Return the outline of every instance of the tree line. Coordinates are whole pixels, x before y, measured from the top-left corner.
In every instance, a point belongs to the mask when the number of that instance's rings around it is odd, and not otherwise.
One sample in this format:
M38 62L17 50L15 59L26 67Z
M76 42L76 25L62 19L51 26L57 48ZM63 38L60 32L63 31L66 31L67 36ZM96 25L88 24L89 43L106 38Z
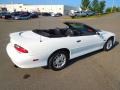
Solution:
M97 0L91 0L93 1L89 0L82 0L81 2L81 6L80 6L82 10L90 10L96 12L94 13L98 13L101 14L105 11L108 13L113 12L117 11L116 12L120 11L120 7L110 7L106 8L106 10L105 9L106 3L106 1L104 0L101 1Z

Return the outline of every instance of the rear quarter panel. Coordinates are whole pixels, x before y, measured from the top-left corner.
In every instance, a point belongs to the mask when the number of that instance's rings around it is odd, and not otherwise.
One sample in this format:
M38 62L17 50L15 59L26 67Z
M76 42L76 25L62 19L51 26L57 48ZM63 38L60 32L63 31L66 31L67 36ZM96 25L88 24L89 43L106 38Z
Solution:
M63 38L65 37L61 38L52 38L49 40L44 41L42 42L38 42L30 44L26 44L27 46L26 47L31 51L31 55L35 55L37 57L41 58L45 60L48 60L49 56L54 52L59 49L66 48L70 50L71 52L71 50L74 46L71 42L70 44L70 39L67 39L70 37Z

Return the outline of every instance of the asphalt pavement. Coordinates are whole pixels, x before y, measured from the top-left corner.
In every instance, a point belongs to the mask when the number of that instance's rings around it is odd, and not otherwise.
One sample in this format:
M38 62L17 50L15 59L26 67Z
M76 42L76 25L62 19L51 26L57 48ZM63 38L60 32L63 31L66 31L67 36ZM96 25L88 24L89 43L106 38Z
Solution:
M89 18L76 20L66 19L63 17L41 17L37 19L23 20L4 20L0 19L0 90L120 90L120 43L119 45L120 39L120 13L114 13L116 14L112 14L97 18ZM62 27L67 27L62 23L65 21L73 21L82 22L97 28L113 32L116 34L116 46L110 51L106 52L101 50L96 52L91 53L87 55L73 59L68 66L64 69L60 71L53 71L49 69L44 69L40 67L39 68L27 69L23 69L14 67L13 64L8 56L6 52L6 46L9 41L9 33L20 31L36 29L36 28L40 29Z

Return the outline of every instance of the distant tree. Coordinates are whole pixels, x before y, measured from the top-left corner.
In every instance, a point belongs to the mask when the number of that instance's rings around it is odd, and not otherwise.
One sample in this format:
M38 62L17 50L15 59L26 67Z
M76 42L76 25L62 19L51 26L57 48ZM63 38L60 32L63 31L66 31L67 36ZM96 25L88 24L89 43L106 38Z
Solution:
M103 1L93 0L89 6L89 9L97 13L103 13L104 7L105 9L106 4L105 3L107 2Z
M111 12L117 12L117 7L113 6L115 7L112 7Z
M106 13L110 13L112 8L111 7L107 7L109 8L106 8L105 12L106 10Z
M91 4L91 9L95 12L97 13L99 9L99 1L97 0L93 0Z
M81 9L83 10L87 10L89 8L90 0L82 0L81 3Z
M107 2L103 1L100 1L99 4L99 11L97 12L102 13L103 13L103 9L104 10L106 5L104 4Z
M117 7L116 11L119 12L120 12L120 7Z
M115 7L110 7L106 9L106 12L110 13L111 12L120 12L120 7L117 7L113 6Z
M107 13L116 12L120 12L120 7L114 7L116 6L112 7L108 7L106 10Z
M103 11L105 8L106 4L105 0L100 0L102 1L96 0L91 0L93 1L89 0L82 0L81 3L81 9L84 10L91 10L97 13L103 13Z

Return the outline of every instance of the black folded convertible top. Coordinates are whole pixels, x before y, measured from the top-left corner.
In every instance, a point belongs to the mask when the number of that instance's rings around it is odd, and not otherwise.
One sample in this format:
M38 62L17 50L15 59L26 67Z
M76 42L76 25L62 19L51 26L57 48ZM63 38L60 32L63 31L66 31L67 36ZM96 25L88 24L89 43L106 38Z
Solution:
M65 37L66 36L65 33L65 29L52 29L44 30L36 29L31 31L33 31L33 32L43 36L52 38L59 37Z

